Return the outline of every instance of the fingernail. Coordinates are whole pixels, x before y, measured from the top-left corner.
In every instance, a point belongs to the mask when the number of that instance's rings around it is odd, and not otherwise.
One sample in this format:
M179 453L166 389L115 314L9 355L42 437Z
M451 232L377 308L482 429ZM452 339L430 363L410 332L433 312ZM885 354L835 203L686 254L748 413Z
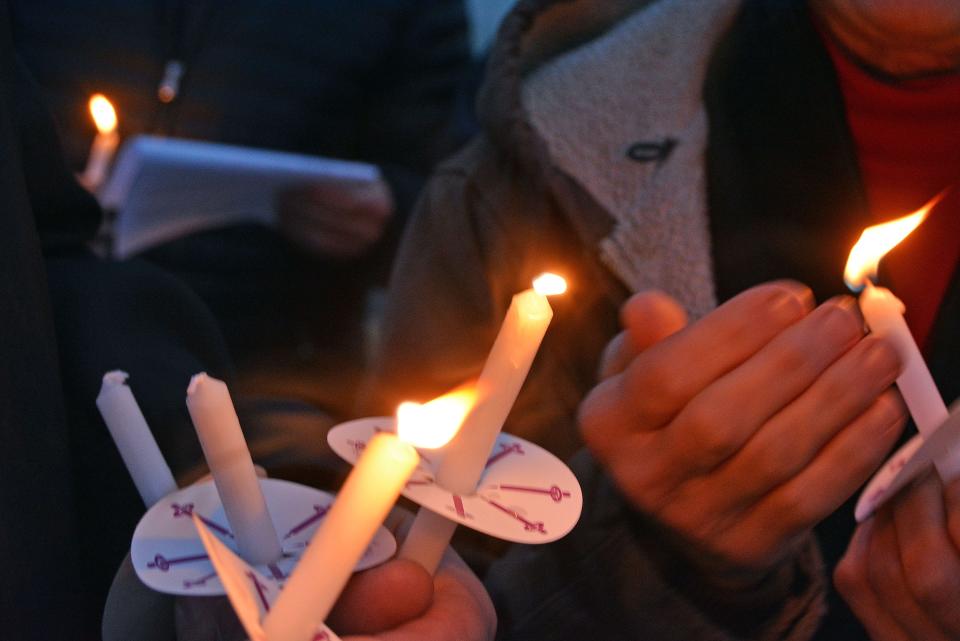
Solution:
M826 331L837 332L833 335L846 340L856 340L865 334L861 318L855 310L855 301L852 307L848 297L838 297L829 300L822 305Z
M774 281L774 284L786 290L804 305L808 309L812 308L815 304L815 299L812 290L804 284L796 281L783 279L785 280Z
M908 411L903 401L898 392L892 390L880 398L887 403L885 410L886 415L885 428L881 434L881 438L886 440L890 437L898 436L904 429L909 416Z
M898 376L902 367L900 355L892 344L885 339L871 335L864 339L867 343L864 359L864 367L875 371L889 382Z
M855 309L859 309L856 299L848 295L841 295L830 299L838 306L847 311Z

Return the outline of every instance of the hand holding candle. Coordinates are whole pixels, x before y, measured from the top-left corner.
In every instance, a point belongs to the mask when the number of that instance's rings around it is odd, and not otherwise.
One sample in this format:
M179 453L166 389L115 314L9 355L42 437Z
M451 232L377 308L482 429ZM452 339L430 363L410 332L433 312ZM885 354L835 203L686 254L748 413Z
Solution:
M341 634L372 636L387 632L395 641L492 641L496 628L496 615L489 596L479 580L453 551L448 549L436 579L430 576L418 565L409 561L393 560L353 576L340 596L323 631L314 637L314 641L326 638L332 641L338 638L331 628ZM226 586L230 602L251 641L268 641L262 626L263 615L274 606L281 588L238 558L214 536L200 519L194 515L194 523L222 583ZM225 619L219 599L183 599L177 604L185 623L177 638L196 637L196 621ZM385 524L393 531L412 520L412 516L399 508L392 511ZM135 628L118 639L138 638ZM228 622L218 631L233 630Z
M90 112L98 132L92 144L86 167L79 179L82 185L92 192L96 192L105 179L119 143L119 137L117 131L117 118L115 110L109 100L101 94L95 94L90 98L89 105Z
M414 412L406 411L399 417L398 434L380 433L368 442L360 459L347 479L336 500L264 622L264 629L269 641L308 641L330 612L376 528L382 523L420 459L413 445L440 446L454 434L474 401L470 392L459 392L453 398L441 397Z
M900 368L894 349L876 337L863 338L862 321L851 299L834 299L815 308L810 290L796 283L774 282L747 290L689 326L676 301L661 292L640 292L628 300L620 314L630 339L619 338L611 350L628 343L629 365L616 364L580 405L580 426L587 446L630 504L665 526L665 531L690 541L698 552L686 560L725 582L749 582L792 553L814 525L841 505L875 470L897 438L904 412L891 385Z

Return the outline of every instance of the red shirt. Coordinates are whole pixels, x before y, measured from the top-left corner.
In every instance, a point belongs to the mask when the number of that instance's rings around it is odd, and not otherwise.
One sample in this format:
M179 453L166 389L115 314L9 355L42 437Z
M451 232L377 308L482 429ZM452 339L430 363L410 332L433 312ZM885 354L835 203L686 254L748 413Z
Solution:
M824 34L824 40L836 70L845 105L846 116L857 152L871 215L880 223L915 211L946 188L953 188L918 229L881 262L885 283L905 304L907 321L921 349L926 345L938 309L960 260L960 74L898 81L873 75L853 60Z

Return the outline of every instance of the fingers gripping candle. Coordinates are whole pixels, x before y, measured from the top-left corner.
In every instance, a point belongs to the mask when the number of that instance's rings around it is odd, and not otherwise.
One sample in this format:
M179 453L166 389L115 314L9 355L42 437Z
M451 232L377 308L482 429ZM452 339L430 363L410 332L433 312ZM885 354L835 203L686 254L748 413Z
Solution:
M177 489L177 485L136 400L126 382L128 374L122 371L111 371L104 375L101 389L96 400L96 404L142 499L148 508L159 500Z
M553 315L547 296L562 294L566 289L566 283L559 275L543 274L534 281L534 287L515 295L477 383L478 402L457 435L443 451L442 461L437 471L437 484L456 495L473 495L495 442L527 376ZM455 523L429 510L421 509L400 552L400 557L417 561L430 572L435 571L456 527Z
M224 382L201 373L192 378L187 391L187 406L227 517L237 542L241 556L250 563L256 564L273 562L281 556L279 540L266 505L246 442L235 410Z
M903 370L895 382L921 435L927 439L948 417L948 411L904 318L905 305L888 289L876 286L870 280L875 277L881 258L917 228L939 200L940 195L918 211L905 217L867 228L850 252L844 275L848 287L855 291L863 290L859 300L860 309L871 332L888 340L893 344L901 359ZM934 460L938 471L946 480L950 472L949 452L944 452Z
M265 636L271 641L309 641L329 613L378 527L384 520L419 461L419 456L413 445L430 448L443 446L456 431L474 400L469 392L458 392L418 407L421 411L398 413L398 434L378 433L370 440L290 578L264 621Z

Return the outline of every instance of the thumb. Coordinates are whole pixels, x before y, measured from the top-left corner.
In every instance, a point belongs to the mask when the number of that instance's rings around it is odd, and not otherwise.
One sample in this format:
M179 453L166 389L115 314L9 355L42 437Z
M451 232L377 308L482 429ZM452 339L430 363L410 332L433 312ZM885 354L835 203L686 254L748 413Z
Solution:
M649 290L635 294L623 304L620 314L621 323L635 348L640 352L685 327L688 321L686 312L674 298L659 290Z
M433 600L433 577L418 564L408 560L392 560L384 564L359 573L353 576L345 588L327 621L331 628L342 634L373 634L394 628L401 624L421 616L430 606Z
M601 358L600 378L604 379L622 372L639 353L681 329L687 325L687 314L677 301L665 293L657 290L649 290L635 294L624 303L620 311L620 320L624 330L614 337L606 347Z

